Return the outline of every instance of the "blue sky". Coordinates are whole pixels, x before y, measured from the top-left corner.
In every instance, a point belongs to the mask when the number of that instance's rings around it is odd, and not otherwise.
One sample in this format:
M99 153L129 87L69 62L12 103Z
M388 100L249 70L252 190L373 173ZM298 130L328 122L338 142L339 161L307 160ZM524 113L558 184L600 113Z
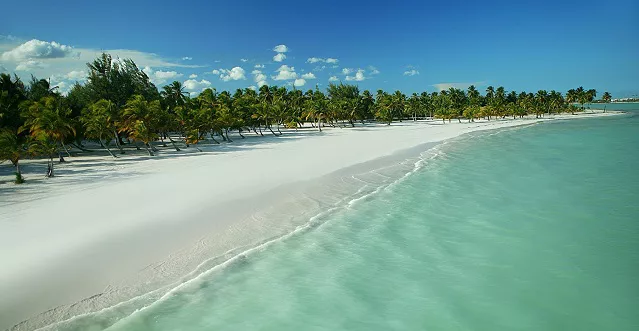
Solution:
M495 1L471 3L440 1L325 1L321 2L283 1L228 2L208 1L191 2L159 1L141 3L113 0L107 3L88 1L14 1L1 5L5 14L0 23L0 70L17 73L22 77L51 77L53 82L67 88L86 71L85 63L104 50L121 57L131 57L160 85L179 79L195 94L205 87L232 90L261 84L297 86L302 89L327 86L330 79L357 84L363 89L401 90L407 93L436 90L450 86L464 87L473 83L483 90L487 85L504 86L509 90L535 91L541 89L565 91L578 86L610 91L615 98L639 93L639 1L538 1L522 4ZM313 64L311 58L321 59Z

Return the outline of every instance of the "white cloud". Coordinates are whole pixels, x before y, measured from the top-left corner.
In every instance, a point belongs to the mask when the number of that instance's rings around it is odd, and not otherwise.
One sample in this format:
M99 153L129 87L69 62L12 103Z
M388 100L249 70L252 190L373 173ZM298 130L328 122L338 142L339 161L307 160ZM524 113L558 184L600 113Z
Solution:
M329 58L323 59L325 58L310 57L312 58L308 58L306 62L309 63L316 63L320 62L324 63L335 64L339 62L339 60L334 58Z
M183 87L184 85L185 90L192 92L200 92L205 89L211 85L211 82L204 80L204 79L198 82L197 80L190 79L183 82Z
M296 72L295 71L294 67L290 67L287 65L283 65L277 69L278 75L271 77L275 80L290 80L298 78L298 76Z
M329 78L329 82L334 82L339 81L338 77L336 76L332 76Z
M32 60L28 60L21 62L16 66L15 70L18 71L33 71L37 69L41 69L45 67L44 63L40 61Z
M220 79L226 82L226 81L235 80L242 80L246 79L245 75L245 71L243 68L239 67L235 67L230 70L222 69L220 69Z
M221 73L220 70L216 69L215 69L210 72L216 75L219 75Z
M201 65L172 62L156 54L124 49L102 49L76 48L52 42L20 40L16 38L8 38L0 36L0 62L5 67L13 70L22 63L26 61L40 61L42 65L32 64L29 68L29 63L23 65L20 69L34 69L29 71L15 71L23 81L29 81L31 75L41 78L58 77L62 80L67 80L67 85L71 86L73 82L68 80L73 78L63 78L71 72L87 71L87 63L92 62L103 53L111 54L114 63L121 62L121 59L132 59L138 67L143 68L147 66L155 69L170 70L175 67L199 68ZM30 58L17 59L28 55Z
M252 73L254 76L254 80L257 84L258 87L261 87L263 85L267 85L266 79L268 77L259 70L253 70Z
M87 73L83 70L75 71L75 70L66 74L66 78L70 80L77 81L82 81L87 79Z
M325 68L326 70L326 66L324 65L320 66L316 66L313 70L314 71L323 71Z
M282 62L285 58L286 60L286 55L282 53L280 53L276 54L273 58L273 60L276 62Z
M35 39L32 39L2 54L1 58L6 61L12 60L17 61L28 59L48 59L70 57L76 57L80 54L77 52L70 46L60 44L54 41L48 42Z
M472 85L476 86L480 86L484 84L484 82L471 82L467 83L443 83L433 84L432 86L436 88L438 91L447 90L452 87L453 88L462 89L466 89Z
M160 71L162 70L154 71L151 67L147 66L141 70L150 78L151 82L156 85L160 85L165 83L170 80L174 80L179 77L183 76L182 74L175 71Z
M250 89L256 91L257 89L258 88L254 85L252 85L248 87Z
M306 73L301 76L304 79L316 79L316 76L312 73Z
M413 76L421 74L419 73L420 72L414 69L410 69L412 70L408 70L403 73L404 76Z
M253 67L256 68L264 68L266 67L262 64L257 64Z
M346 76L345 80L346 79L348 81L362 81L366 79L365 75L364 77L364 72L366 72L362 69L358 69L354 76Z
M306 81L305 79L301 78L297 79L295 79L294 84L294 86L299 87L305 85Z
M187 60L188 61L192 60L192 57L184 56L186 57L182 57L182 60Z
M188 76L190 77L188 78L193 79L198 77L198 75L196 74L192 74Z
M246 62L249 60L247 59L243 58L239 60L242 62Z
M274 47L273 50L274 51L278 53L284 53L288 52L288 47L285 45L281 44Z
M373 66L369 66L368 69L370 74L373 75L379 74L380 72L377 68Z
M342 74L347 75L353 72L353 69L349 68L343 68L342 70Z

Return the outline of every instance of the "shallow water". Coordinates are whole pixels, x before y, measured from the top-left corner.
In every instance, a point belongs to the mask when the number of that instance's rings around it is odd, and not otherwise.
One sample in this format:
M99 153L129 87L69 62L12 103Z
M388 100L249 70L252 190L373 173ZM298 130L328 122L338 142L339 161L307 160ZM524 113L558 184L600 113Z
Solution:
M378 186L379 190L355 200L343 208L314 219L313 226L244 255L197 278L128 317L96 314L58 327L63 330L258 330L425 330L639 330L639 220L639 111L624 116L538 124L526 127L470 134L428 151L413 173L389 185ZM638 104L607 106L611 108L639 109Z

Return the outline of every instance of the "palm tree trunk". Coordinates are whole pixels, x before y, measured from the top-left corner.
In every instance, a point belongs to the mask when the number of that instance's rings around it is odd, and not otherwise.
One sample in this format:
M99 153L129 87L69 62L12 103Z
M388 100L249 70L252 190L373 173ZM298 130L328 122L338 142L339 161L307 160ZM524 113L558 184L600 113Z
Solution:
M149 148L150 146L148 142L144 144L145 147L149 155L150 156L154 156L154 155L150 148Z
M167 134L160 134L161 144L162 142L163 147L167 147L167 145L164 139L165 139L166 135Z
M53 177L54 175L54 170L53 155L51 154L49 154L49 158L48 163L46 177L49 178Z
M125 154L125 153L120 143L120 139L116 131L114 129L113 133L114 133L116 145L120 151L120 154Z
M230 137L228 132L228 128L225 129L225 131L227 140L229 141L227 142L233 142Z
M107 146L103 143L102 136L100 135L99 139L101 146L107 150L110 155L114 158L117 158L117 156L113 154Z
M60 142L68 157L72 157L71 156L68 149L67 150L66 146L62 140Z
M268 126L268 128L270 131L274 136L279 136L273 131L271 126Z
M211 139L211 141L212 139L215 144L220 144L220 142L219 142L213 137L213 133L211 132L209 134Z
M258 124L259 133L262 137L263 135L261 128L261 123Z
M242 129L240 128L239 127L238 132L242 139L246 138L244 137L246 136L242 135Z
M180 150L175 143L171 138L170 135L167 135L167 137L170 141L173 147L176 151L180 151Z

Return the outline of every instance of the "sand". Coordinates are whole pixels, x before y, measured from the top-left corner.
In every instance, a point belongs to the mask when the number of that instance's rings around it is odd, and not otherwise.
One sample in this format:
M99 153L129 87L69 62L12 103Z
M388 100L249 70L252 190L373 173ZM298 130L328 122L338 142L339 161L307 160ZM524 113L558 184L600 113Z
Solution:
M155 157L128 154L115 160L107 156L81 156L68 158L68 162L57 166L57 177L44 180L44 161L26 161L24 166L27 185L9 184L10 167L2 164L0 194L0 329L10 328L24 320L14 329L34 329L78 314L97 310L160 288L169 289L177 283L264 240L292 230L317 212L334 205L341 197L337 192L349 185L345 169L362 169L397 163L406 159L406 155L469 132L533 124L537 122L614 115L618 112L596 112L577 115L559 115L548 118L466 122L425 121L394 123L390 126L371 124L354 128L327 128L321 133L311 129L285 131L281 137L248 135L245 140L233 135L234 143L201 146L202 153L191 148L178 152L164 149Z

